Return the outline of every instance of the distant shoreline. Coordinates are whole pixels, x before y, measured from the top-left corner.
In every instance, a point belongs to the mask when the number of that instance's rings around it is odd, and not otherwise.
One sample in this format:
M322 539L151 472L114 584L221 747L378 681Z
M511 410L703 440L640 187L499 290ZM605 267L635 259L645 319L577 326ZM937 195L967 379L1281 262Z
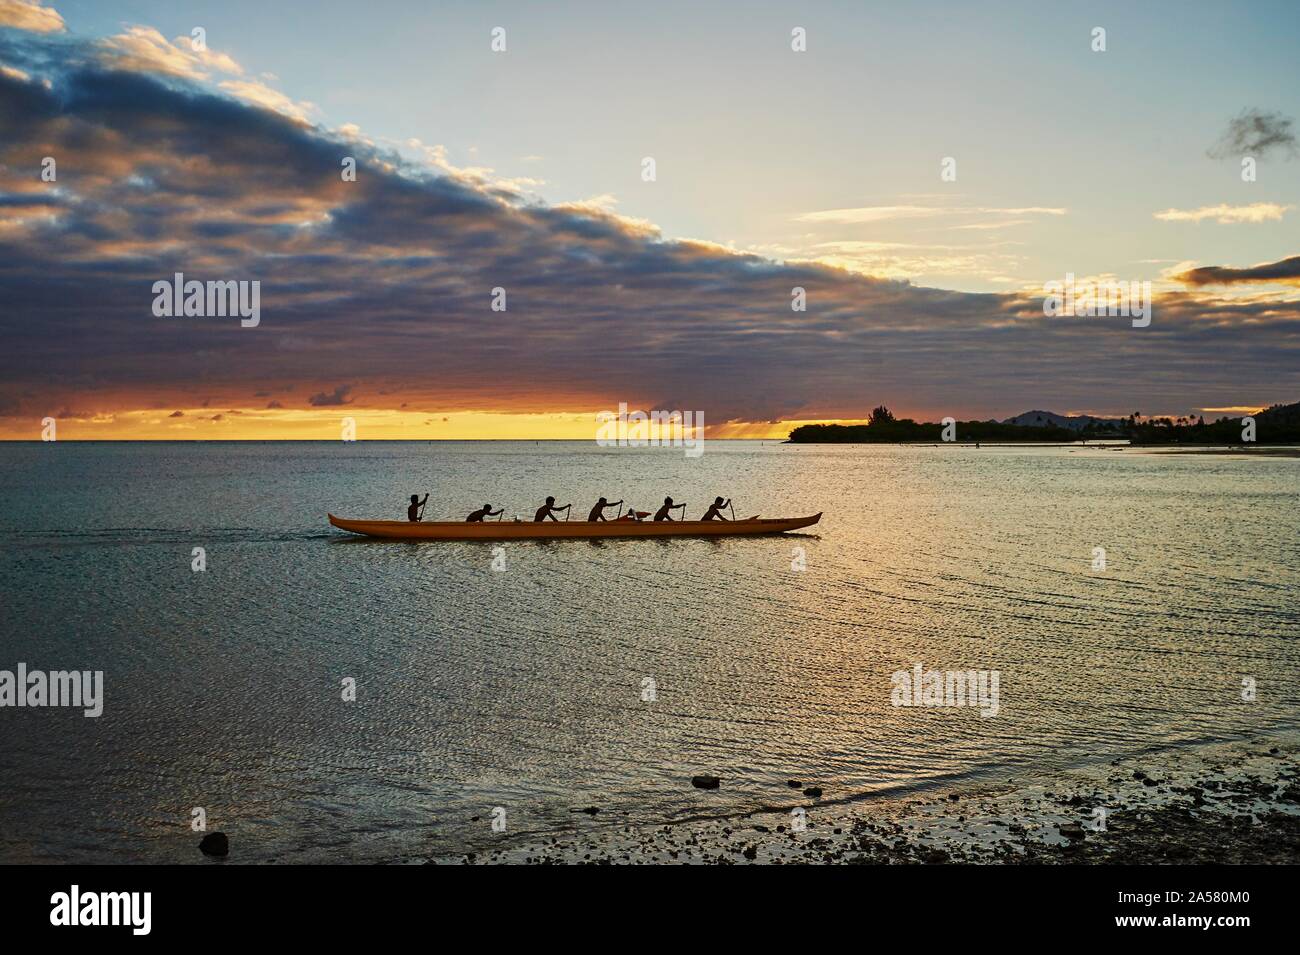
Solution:
M1120 450L1160 454L1278 457L1300 457L1300 444L1218 445L1187 446L1164 444L1135 444L1125 439L1094 439L1070 441L1001 440L983 441L968 440L947 442L932 439L891 441L795 440L772 438L706 438L703 443L755 443L775 446L784 445L815 447L827 446L941 448L1054 448ZM0 439L0 445L74 444L79 445L233 445L308 444L331 445L342 444L569 444L592 445L591 440L577 438L370 438L349 442L325 438L259 438L229 439L123 438L77 439L69 438L51 442L29 439ZM670 447L652 447L638 450L675 450Z
M821 441L806 440L798 441L787 440L780 443L793 445L826 446L836 445L857 446L918 447L967 447L971 448L1014 447L1118 448L1130 447L1129 443L1123 439L1076 441L1069 442L1055 441L1012 440L1006 439L985 441L967 440L945 442L931 439L900 441L843 441L839 440Z
M596 446L594 438L360 438L346 443L338 438L299 438L289 437L267 438L138 438L63 438L49 442L38 439L22 438L0 438L0 445L5 444L260 444L283 443L350 444L389 443L548 443L578 443ZM701 439L706 443L739 442L764 442L774 444L791 443L782 436L765 437L747 437L707 438ZM645 450L680 450L679 445L648 446Z
M1188 446L1149 444L1136 444L1126 441L1079 441L1066 443L1056 442L1004 441L963 441L955 442L915 441L888 442L884 441L787 441L782 443L803 446L854 446L980 448L1017 448L1022 447L1047 448L1095 449L1157 454L1205 455L1252 457L1300 457L1300 445L1275 444L1256 445Z
M971 442L1054 443L1064 445L1090 441L1105 442L1120 441L1139 446L1227 447L1300 445L1300 402L1289 405L1274 405L1247 417L1221 418L1207 424L1202 416L1164 417L1142 417L1136 412L1127 419L1104 419L1091 416L1064 416L1045 411L1032 411L1004 421L991 420L958 421L949 416L936 423L896 417L884 405L875 408L868 423L846 425L834 423L800 425L789 432L790 443L893 443L939 441L956 444L958 438Z

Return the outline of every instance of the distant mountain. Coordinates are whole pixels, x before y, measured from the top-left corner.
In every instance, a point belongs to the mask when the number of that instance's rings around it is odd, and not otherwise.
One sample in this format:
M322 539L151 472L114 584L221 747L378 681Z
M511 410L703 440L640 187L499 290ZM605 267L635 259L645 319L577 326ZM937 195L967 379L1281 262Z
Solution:
M1003 420L1003 424L1027 427L1050 427L1063 428L1075 431L1082 431L1090 424L1098 428L1117 428L1126 424L1126 420L1121 418L1100 418L1088 415L1074 416L1066 416L1047 411L1034 410Z
M1033 410L1005 420L1001 423L1023 427L1062 428L1077 432L1086 428L1090 423L1099 429L1106 428L1125 429L1129 426L1127 418L1100 418L1088 415L1066 416L1047 411ZM1254 415L1261 425L1268 424L1275 427L1294 427L1300 424L1300 401L1286 405L1275 405ZM1241 416L1235 415L1233 421Z

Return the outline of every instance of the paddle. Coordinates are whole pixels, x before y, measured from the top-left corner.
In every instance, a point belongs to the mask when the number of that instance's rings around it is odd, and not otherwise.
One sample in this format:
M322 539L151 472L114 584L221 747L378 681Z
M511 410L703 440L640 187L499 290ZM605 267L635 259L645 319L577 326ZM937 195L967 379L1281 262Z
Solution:
M735 521L735 516L733 503L731 499L728 500L728 505L732 515L732 520Z
M422 520L423 516L423 512L428 500L429 496L430 495L426 494L425 499L420 505L417 514L417 522Z

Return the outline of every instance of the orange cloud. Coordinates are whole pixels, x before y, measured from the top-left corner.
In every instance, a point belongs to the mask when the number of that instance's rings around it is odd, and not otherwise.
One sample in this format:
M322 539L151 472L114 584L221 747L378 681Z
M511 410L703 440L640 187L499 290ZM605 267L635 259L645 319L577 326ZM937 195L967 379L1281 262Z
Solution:
M54 9L42 6L41 0L0 0L0 27L8 27L38 33L64 32L66 28L62 16Z

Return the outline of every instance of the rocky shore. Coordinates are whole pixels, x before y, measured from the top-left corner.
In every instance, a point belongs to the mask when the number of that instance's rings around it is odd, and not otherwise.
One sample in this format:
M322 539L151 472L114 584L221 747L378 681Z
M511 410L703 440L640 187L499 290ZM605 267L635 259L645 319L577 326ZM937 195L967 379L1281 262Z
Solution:
M1191 748L1178 748L1091 765L1046 778L1009 779L888 802L822 790L814 781L791 792L790 804L747 813L645 827L601 828L436 862L482 864L947 864L1093 864L1300 863L1300 745L1289 739L1259 737L1246 741ZM594 819L599 807L575 808Z

